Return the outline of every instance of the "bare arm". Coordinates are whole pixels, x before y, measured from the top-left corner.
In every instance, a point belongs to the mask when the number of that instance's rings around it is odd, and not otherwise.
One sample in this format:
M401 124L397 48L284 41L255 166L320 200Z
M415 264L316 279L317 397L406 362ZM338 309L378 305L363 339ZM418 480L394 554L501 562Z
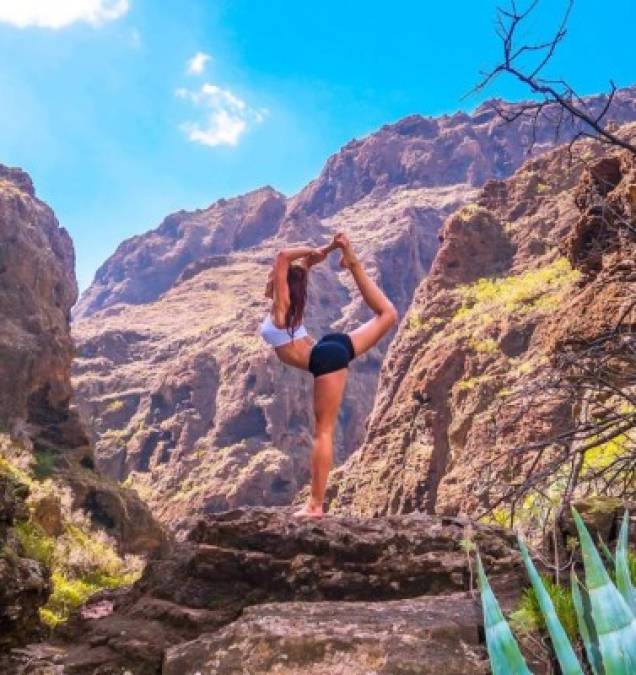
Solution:
M316 250L307 246L299 246L301 247L288 248L281 250L276 256L273 268L273 313L275 325L283 326L285 322L285 318L290 305L290 298L287 278L290 262L309 255Z
M274 262L272 279L273 293L273 313L276 325L283 326L290 303L289 290L287 276L290 263L295 260L302 259L300 264L308 271L314 265L323 261L329 253L339 247L334 241L320 248L304 246L283 249L277 255Z

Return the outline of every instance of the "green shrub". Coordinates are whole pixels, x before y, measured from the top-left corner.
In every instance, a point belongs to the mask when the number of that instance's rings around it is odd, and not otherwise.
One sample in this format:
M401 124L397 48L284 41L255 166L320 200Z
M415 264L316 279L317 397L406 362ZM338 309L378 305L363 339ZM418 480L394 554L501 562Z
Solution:
M524 592L518 608L510 616L510 625L517 634L524 634L546 630L545 619L541 611L535 590L530 586ZM541 580L554 605L556 614L570 639L575 639L577 634L577 623L576 614L571 594L567 589L542 575Z
M24 556L35 560L48 567L52 564L55 552L56 540L45 533L40 526L30 521L21 521L14 526L14 531L21 545Z
M517 275L495 278L483 278L471 284L460 286L457 290L462 301L462 306L453 317L453 321L469 321L487 325L500 315L528 311L545 301L545 297L563 292L568 286L580 277L580 272L573 270L566 258L560 258L547 266Z

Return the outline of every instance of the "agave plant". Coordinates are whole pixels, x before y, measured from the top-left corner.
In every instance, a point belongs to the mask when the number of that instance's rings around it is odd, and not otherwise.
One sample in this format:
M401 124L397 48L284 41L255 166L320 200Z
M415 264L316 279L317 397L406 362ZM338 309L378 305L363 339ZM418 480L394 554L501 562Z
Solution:
M625 511L614 557L607 551L615 567L616 585L611 579L580 515L573 508L573 514L580 540L585 574L585 583L580 583L573 568L571 574L572 592L580 634L593 675L636 675L636 591L631 581L627 558L629 517ZM524 675L530 672L519 647L505 619L489 584L478 554L477 560L487 645L493 675ZM583 675L583 669L557 615L552 601L533 563L523 542L519 539L521 554L546 625L557 660L564 675Z

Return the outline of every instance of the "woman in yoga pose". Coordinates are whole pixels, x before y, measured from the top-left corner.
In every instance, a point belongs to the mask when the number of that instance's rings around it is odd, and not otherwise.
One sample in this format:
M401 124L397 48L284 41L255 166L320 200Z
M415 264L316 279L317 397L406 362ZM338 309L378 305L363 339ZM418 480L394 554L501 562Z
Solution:
M289 365L311 372L314 377L314 403L315 423L314 442L311 460L311 493L308 502L296 515L311 517L323 517L323 504L328 476L333 458L333 434L346 382L349 362L364 353L377 343L397 321L397 311L373 280L365 272L346 235L338 233L329 245L318 249L303 247L285 249L277 254L266 288L266 297L273 299L271 310L261 325L261 336L273 347L280 360ZM308 274L312 266L325 260L326 256L336 248L342 251L340 266L350 271L366 303L376 316L349 333L327 333L316 343L308 334L302 323L307 293Z

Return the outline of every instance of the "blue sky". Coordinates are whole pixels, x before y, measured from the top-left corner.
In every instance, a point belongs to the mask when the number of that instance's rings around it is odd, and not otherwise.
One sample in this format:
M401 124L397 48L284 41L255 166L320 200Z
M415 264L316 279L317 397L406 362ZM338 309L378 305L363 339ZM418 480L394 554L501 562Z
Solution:
M217 200L268 184L290 195L318 174L326 158L353 137L362 137L386 123L415 112L431 115L473 108L485 98L497 95L519 100L525 92L507 79L498 81L484 95L461 101L482 70L497 59L499 44L494 35L494 0L443 2L419 0L179 0L0 0L0 163L22 167L32 175L38 195L50 204L75 241L79 284L85 289L97 268L125 237L151 229L171 211L204 207ZM636 57L633 46L636 5L633 0L607 1L601 11L596 0L576 0L567 38L554 62L552 74L565 76L584 94L604 90L610 77L620 86L636 83ZM553 24L566 0L543 0L543 9L527 30L541 36Z

